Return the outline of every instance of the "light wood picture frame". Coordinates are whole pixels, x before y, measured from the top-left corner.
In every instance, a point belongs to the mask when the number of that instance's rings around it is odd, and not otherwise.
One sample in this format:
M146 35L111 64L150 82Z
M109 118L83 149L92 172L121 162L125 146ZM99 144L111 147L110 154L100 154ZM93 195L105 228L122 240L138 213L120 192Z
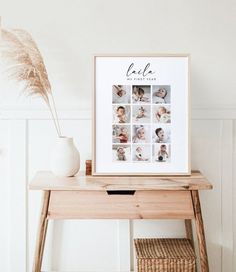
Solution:
M94 69L93 112L92 174L101 176L126 175L130 176L137 175L163 176L168 175L191 175L190 156L190 75L189 69L191 57L187 54L158 54L148 55L95 55L93 59Z

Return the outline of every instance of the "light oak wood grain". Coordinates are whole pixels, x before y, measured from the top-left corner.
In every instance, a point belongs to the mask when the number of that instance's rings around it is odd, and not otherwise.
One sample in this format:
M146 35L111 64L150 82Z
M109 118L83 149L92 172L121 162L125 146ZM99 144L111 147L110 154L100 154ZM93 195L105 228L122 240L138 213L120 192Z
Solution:
M204 227L201 210L199 195L198 191L192 191L192 198L195 216L195 220L196 230L198 240L199 252L200 258L201 272L209 272L209 268L207 252L205 236Z
M193 171L191 176L185 177L176 176L166 177L105 177L85 176L84 173L72 178L63 178L57 177L48 172L39 172L30 184L30 189L39 190L45 190L42 209L40 217L39 229L37 239L33 272L39 272L41 268L44 245L46 237L47 223L49 219L185 219L186 234L187 238L191 240L193 246L193 237L191 219L195 219L200 255L201 272L209 272L206 244L198 190L207 189L212 189L212 185L197 171Z
M192 225L192 221L189 219L185 219L185 224L186 238L190 240L192 246L194 249L194 243L193 234Z
M78 175L74 177L58 177L54 176L51 172L38 172L31 182L29 188L32 190L74 190L89 191L93 190L97 191L116 190L175 190L199 190L212 189L212 185L201 173L197 171L193 171L191 176L173 176L157 177L149 176L151 177L143 176L124 177L119 176L111 177L90 176L86 176L83 172Z
M105 192L97 191L52 191L51 194L49 207L48 218L53 219L77 219L75 218L92 219L153 219L175 219L194 218L194 214L192 204L191 193L187 191L136 191L134 195L109 195Z
M194 242L193 233L192 224L192 220L190 219L185 219L185 226L186 236L188 240L189 238L192 247L194 251L195 255L196 254ZM195 272L197 272L197 266L195 269Z
M41 270L43 255L44 248L47 230L48 220L47 218L49 201L50 195L50 191L45 191L43 197L42 201L42 205L40 217L39 221L38 232L36 241L35 254L33 268L32 272L40 272Z

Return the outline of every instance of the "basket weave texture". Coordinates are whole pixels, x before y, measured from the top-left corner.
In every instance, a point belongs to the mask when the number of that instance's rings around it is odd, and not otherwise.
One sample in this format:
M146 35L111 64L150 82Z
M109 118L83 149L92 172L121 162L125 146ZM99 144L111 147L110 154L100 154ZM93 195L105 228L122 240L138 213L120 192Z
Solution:
M136 252L137 264L137 271L140 272L195 272L196 268L196 257L193 249L188 239L176 239L162 238L160 239L134 239L135 248Z

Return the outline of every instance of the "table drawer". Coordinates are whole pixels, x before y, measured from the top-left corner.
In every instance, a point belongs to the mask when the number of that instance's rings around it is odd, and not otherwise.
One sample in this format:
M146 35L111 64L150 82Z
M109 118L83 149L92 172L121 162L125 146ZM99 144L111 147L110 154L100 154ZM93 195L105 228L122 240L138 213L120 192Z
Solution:
M112 193L104 191L51 191L49 205L48 218L55 219L134 219L189 219L194 218L192 200L190 191L134 191L130 192L124 191L112 191Z

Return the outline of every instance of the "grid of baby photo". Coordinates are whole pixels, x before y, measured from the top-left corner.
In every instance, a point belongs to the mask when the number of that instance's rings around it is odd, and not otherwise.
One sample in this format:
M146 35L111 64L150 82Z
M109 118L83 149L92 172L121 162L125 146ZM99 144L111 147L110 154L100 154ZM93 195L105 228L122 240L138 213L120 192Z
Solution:
M169 163L171 159L171 85L112 85L112 112L113 116L112 121L112 157L114 162L165 163Z

